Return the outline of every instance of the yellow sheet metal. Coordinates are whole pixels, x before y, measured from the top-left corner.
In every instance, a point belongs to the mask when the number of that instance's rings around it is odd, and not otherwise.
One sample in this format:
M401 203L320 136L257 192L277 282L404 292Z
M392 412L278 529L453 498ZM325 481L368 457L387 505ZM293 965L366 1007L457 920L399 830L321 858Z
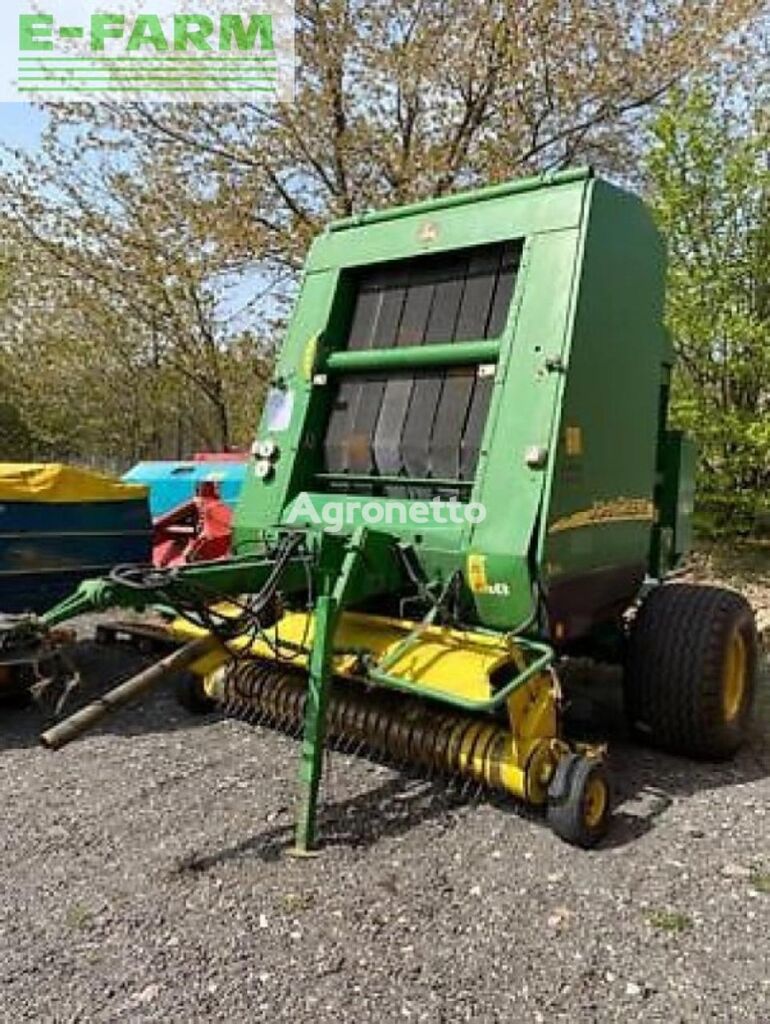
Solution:
M147 496L148 490L144 485L125 484L107 475L58 463L42 464L18 463L0 463L0 502L13 502L79 503L83 502L140 500Z
M488 699L492 693L490 679L493 671L509 663L521 670L525 664L521 651L501 637L437 626L428 626L421 630L418 638L388 666L388 674L430 690L442 691L464 699L479 701ZM396 652L396 648L418 626L414 622L349 612L343 614L334 639L335 650L369 652L378 663ZM306 657L285 644L308 646L312 643L314 619L304 613L287 613L276 626L266 631L267 640L261 638L250 644L249 651L256 657L272 659L276 648L300 667L306 667ZM357 655L344 653L334 657L334 673L350 677L356 675ZM204 632L182 619L174 621L173 632L185 640ZM225 656L215 653L193 667L196 672L204 676L216 669ZM242 651L250 641L240 638L230 646Z

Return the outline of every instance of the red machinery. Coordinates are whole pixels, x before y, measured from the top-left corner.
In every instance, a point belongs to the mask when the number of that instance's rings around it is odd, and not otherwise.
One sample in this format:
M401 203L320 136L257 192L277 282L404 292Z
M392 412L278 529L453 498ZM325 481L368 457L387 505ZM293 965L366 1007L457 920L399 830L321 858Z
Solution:
M228 505L221 500L218 484L213 481L204 481L198 485L194 497L155 519L153 526L153 564L159 568L226 557L231 554L232 511Z
M222 452L198 452L193 455L193 461L206 463L211 462L221 463L226 462L242 463L248 461L248 452L237 450Z

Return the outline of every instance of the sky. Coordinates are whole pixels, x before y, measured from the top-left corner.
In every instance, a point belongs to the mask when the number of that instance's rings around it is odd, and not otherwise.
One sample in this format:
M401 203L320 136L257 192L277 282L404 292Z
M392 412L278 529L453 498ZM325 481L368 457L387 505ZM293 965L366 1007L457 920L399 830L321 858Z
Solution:
M17 103L0 103L0 146L4 145L15 148L35 149L39 141L40 134L45 123L45 115L38 109L31 104Z

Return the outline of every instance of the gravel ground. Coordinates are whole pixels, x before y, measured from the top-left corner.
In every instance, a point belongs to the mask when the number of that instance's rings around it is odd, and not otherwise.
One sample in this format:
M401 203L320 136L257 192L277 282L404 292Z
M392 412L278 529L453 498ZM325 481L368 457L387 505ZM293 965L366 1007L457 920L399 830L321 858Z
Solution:
M611 763L619 800L611 834L600 849L587 853L564 846L538 819L497 800L477 801L364 761L331 754L325 785L322 827L326 842L320 857L299 861L289 857L298 745L283 736L213 717L190 718L163 692L55 756L34 745L42 721L38 710L3 711L0 720L0 908L0 1020L48 1022L359 1021L628 1021L765 1023L770 1017L770 684L766 668L752 742L734 763L718 766L697 764L647 751L624 738L614 691L600 692L595 716L611 736ZM83 652L91 681L115 673L117 655ZM123 672L136 663L136 655L119 656Z

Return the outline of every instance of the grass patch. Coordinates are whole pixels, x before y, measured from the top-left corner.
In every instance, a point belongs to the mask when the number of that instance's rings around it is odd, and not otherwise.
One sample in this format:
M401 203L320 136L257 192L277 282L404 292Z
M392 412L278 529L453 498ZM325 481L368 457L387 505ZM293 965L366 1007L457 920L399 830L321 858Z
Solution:
M290 912L298 912L308 910L311 908L314 902L314 896L310 893L299 893L288 892L282 895L282 902L286 910Z
M76 903L68 907L66 914L67 925L74 929L83 929L87 927L91 918L91 911L83 904Z
M671 933L681 933L692 929L693 925L693 919L686 914L678 911L656 910L650 913L647 919L649 924L653 927L659 930Z
M770 895L770 871L765 871L755 870L750 877L750 883L753 889L757 892Z

